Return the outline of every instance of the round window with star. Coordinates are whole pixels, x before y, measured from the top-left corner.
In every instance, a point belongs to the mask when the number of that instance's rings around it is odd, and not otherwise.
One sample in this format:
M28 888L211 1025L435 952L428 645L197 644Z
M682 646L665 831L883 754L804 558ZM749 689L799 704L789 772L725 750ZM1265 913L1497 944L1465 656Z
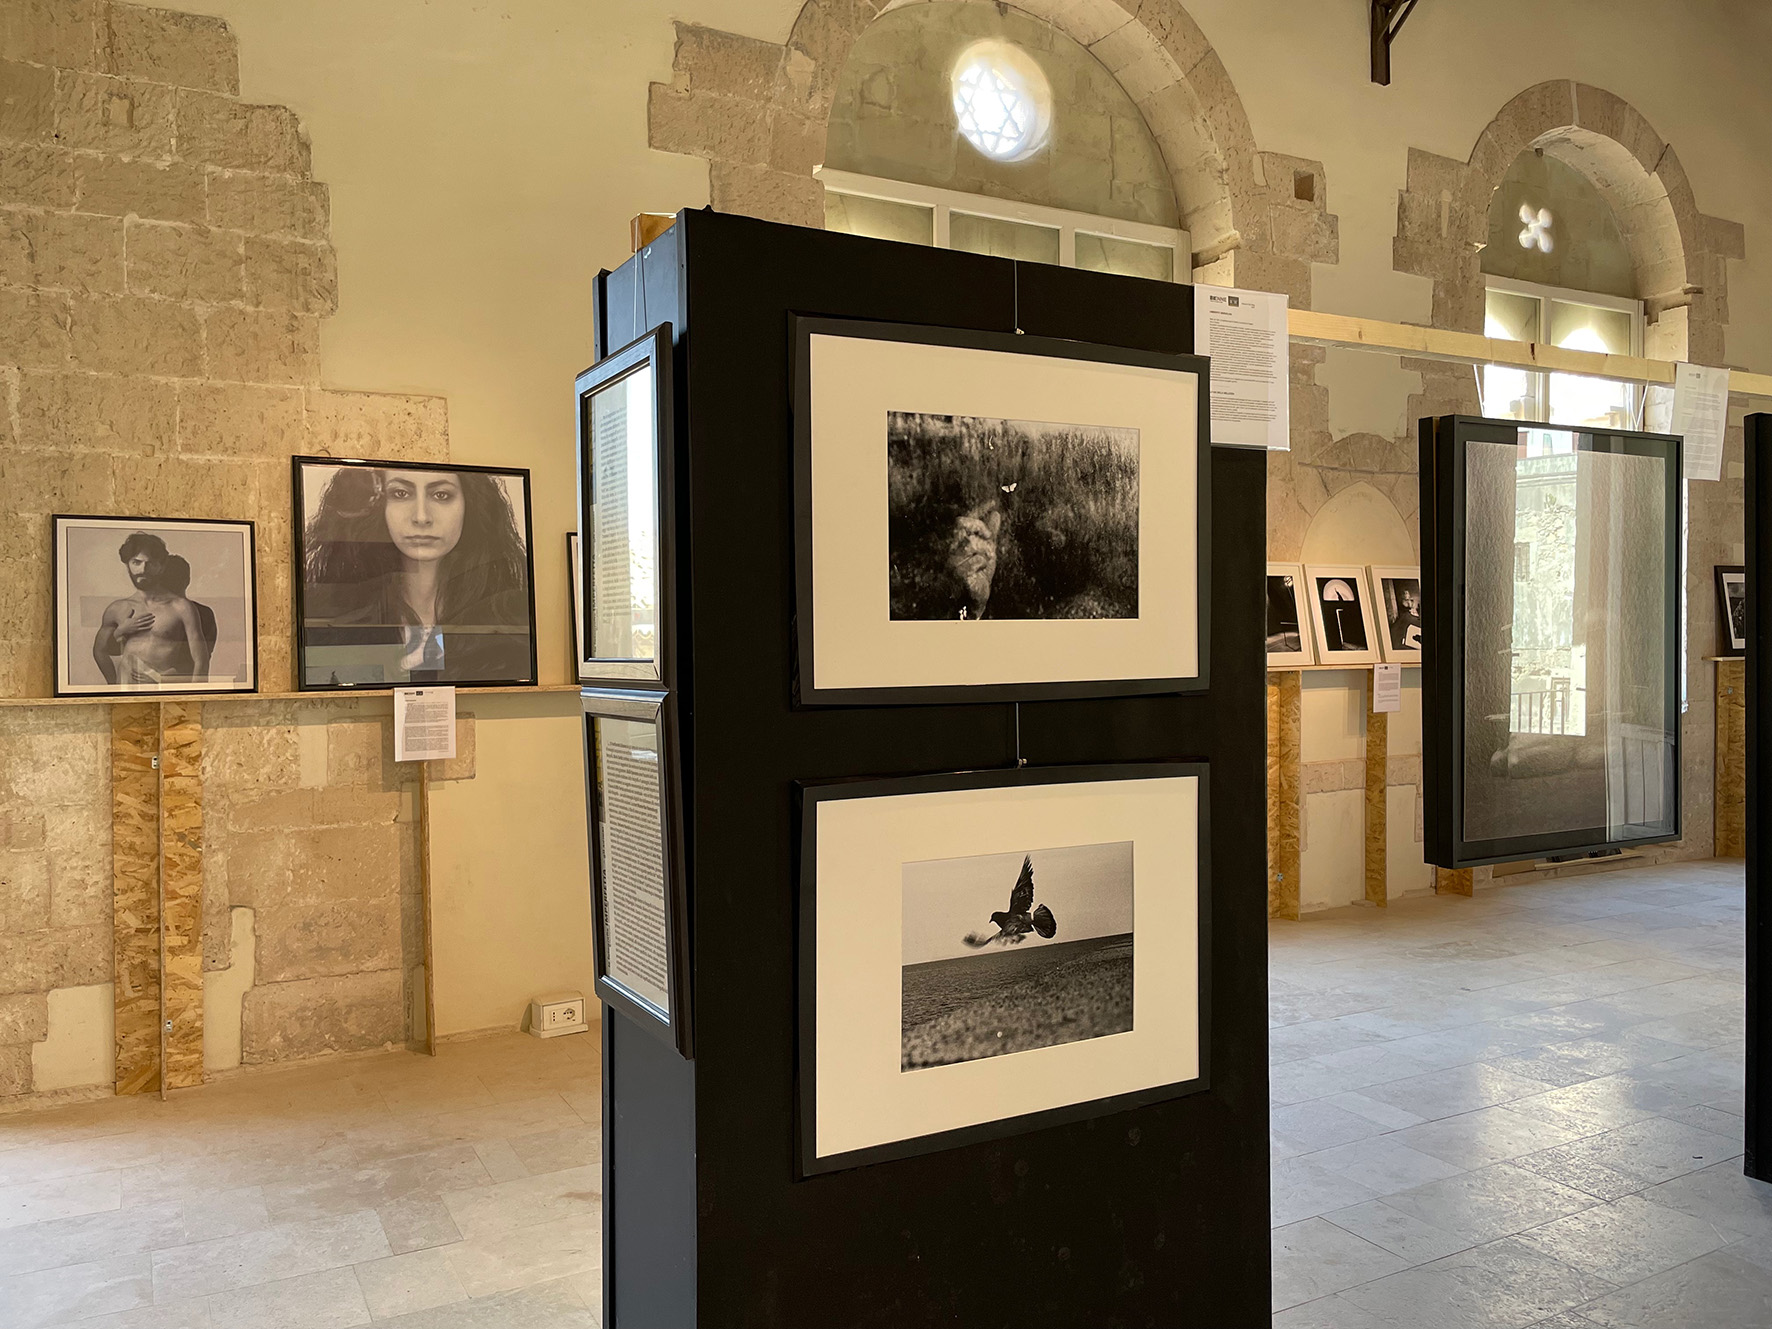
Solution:
M1051 123L1051 88L1039 65L1024 50L999 40L986 40L966 48L956 62L952 75L953 105L960 134L984 156L1000 162L1018 162L1032 156L1047 144Z

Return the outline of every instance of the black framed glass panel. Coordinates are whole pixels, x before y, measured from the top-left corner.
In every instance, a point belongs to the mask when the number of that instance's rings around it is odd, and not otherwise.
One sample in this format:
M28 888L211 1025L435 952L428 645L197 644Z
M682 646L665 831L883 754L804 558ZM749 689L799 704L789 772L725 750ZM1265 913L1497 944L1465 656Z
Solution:
M1676 838L1679 833L1679 438L1668 436L1445 416L1422 424L1423 580L1431 599L1424 655L1424 775L1429 859L1447 867L1589 853Z

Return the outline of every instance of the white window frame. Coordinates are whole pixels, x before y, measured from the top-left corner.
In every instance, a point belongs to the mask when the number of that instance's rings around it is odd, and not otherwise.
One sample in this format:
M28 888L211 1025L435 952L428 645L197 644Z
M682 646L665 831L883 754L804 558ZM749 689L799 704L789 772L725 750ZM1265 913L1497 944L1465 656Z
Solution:
M1075 267L1075 238L1079 233L1138 242L1173 250L1172 280L1183 285L1192 281L1191 235L1183 230L873 176L819 166L814 175L832 192L933 209L933 245L938 248L951 248L950 219L953 212L1038 226L1059 231L1059 266Z
M1485 293L1493 291L1533 298L1540 303L1539 336L1545 333L1544 313L1547 303L1552 301L1624 313L1630 316L1632 329L1631 343L1628 354L1639 357L1643 355L1646 321L1644 302L1639 299L1612 296L1485 274ZM1536 380L1535 400L1539 410L1539 417L1530 423L1549 423L1549 384L1552 371L1524 370ZM1612 380L1624 383L1631 390L1635 428L1641 428L1646 398L1644 385L1626 380Z

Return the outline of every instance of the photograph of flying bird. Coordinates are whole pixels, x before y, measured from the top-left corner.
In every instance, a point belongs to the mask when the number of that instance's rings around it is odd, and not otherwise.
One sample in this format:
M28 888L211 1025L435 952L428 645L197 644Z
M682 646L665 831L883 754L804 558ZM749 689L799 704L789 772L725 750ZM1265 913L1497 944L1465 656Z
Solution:
M993 942L1002 945L1019 945L1031 931L1048 940L1056 935L1056 919L1045 905L1034 907L1034 885L1031 855L1025 855L1019 876L1010 896L1007 910L991 913L990 922L998 928L997 933L971 932L962 939L970 947L981 948Z

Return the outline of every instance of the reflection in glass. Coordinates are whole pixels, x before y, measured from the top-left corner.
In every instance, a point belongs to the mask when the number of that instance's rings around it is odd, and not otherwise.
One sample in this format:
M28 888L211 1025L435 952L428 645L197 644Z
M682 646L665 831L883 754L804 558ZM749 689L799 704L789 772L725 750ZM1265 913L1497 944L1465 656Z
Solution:
M1666 602L1668 466L1662 457L1593 450L1593 436L1541 426L1519 429L1516 444L1470 441L1466 455L1464 839L1474 841L1590 831L1592 841L1666 835L1675 828L1674 717L1668 689L1669 606Z
M1175 253L1172 246L1153 244L1111 236L1079 231L1075 235L1075 263L1078 268L1165 281L1173 281Z
M1054 228L954 211L950 215L950 247L956 250L1028 261L1056 264L1060 262L1060 232Z
M669 919L667 907L659 727L656 722L603 716L595 718L599 847L605 970L609 978L669 1017Z
M598 390L590 399L592 558L590 601L592 658L603 660L655 660L657 655L657 469L653 372L648 365Z
M927 245L934 243L934 207L841 192L827 188L825 192L826 229L845 232L875 238Z

